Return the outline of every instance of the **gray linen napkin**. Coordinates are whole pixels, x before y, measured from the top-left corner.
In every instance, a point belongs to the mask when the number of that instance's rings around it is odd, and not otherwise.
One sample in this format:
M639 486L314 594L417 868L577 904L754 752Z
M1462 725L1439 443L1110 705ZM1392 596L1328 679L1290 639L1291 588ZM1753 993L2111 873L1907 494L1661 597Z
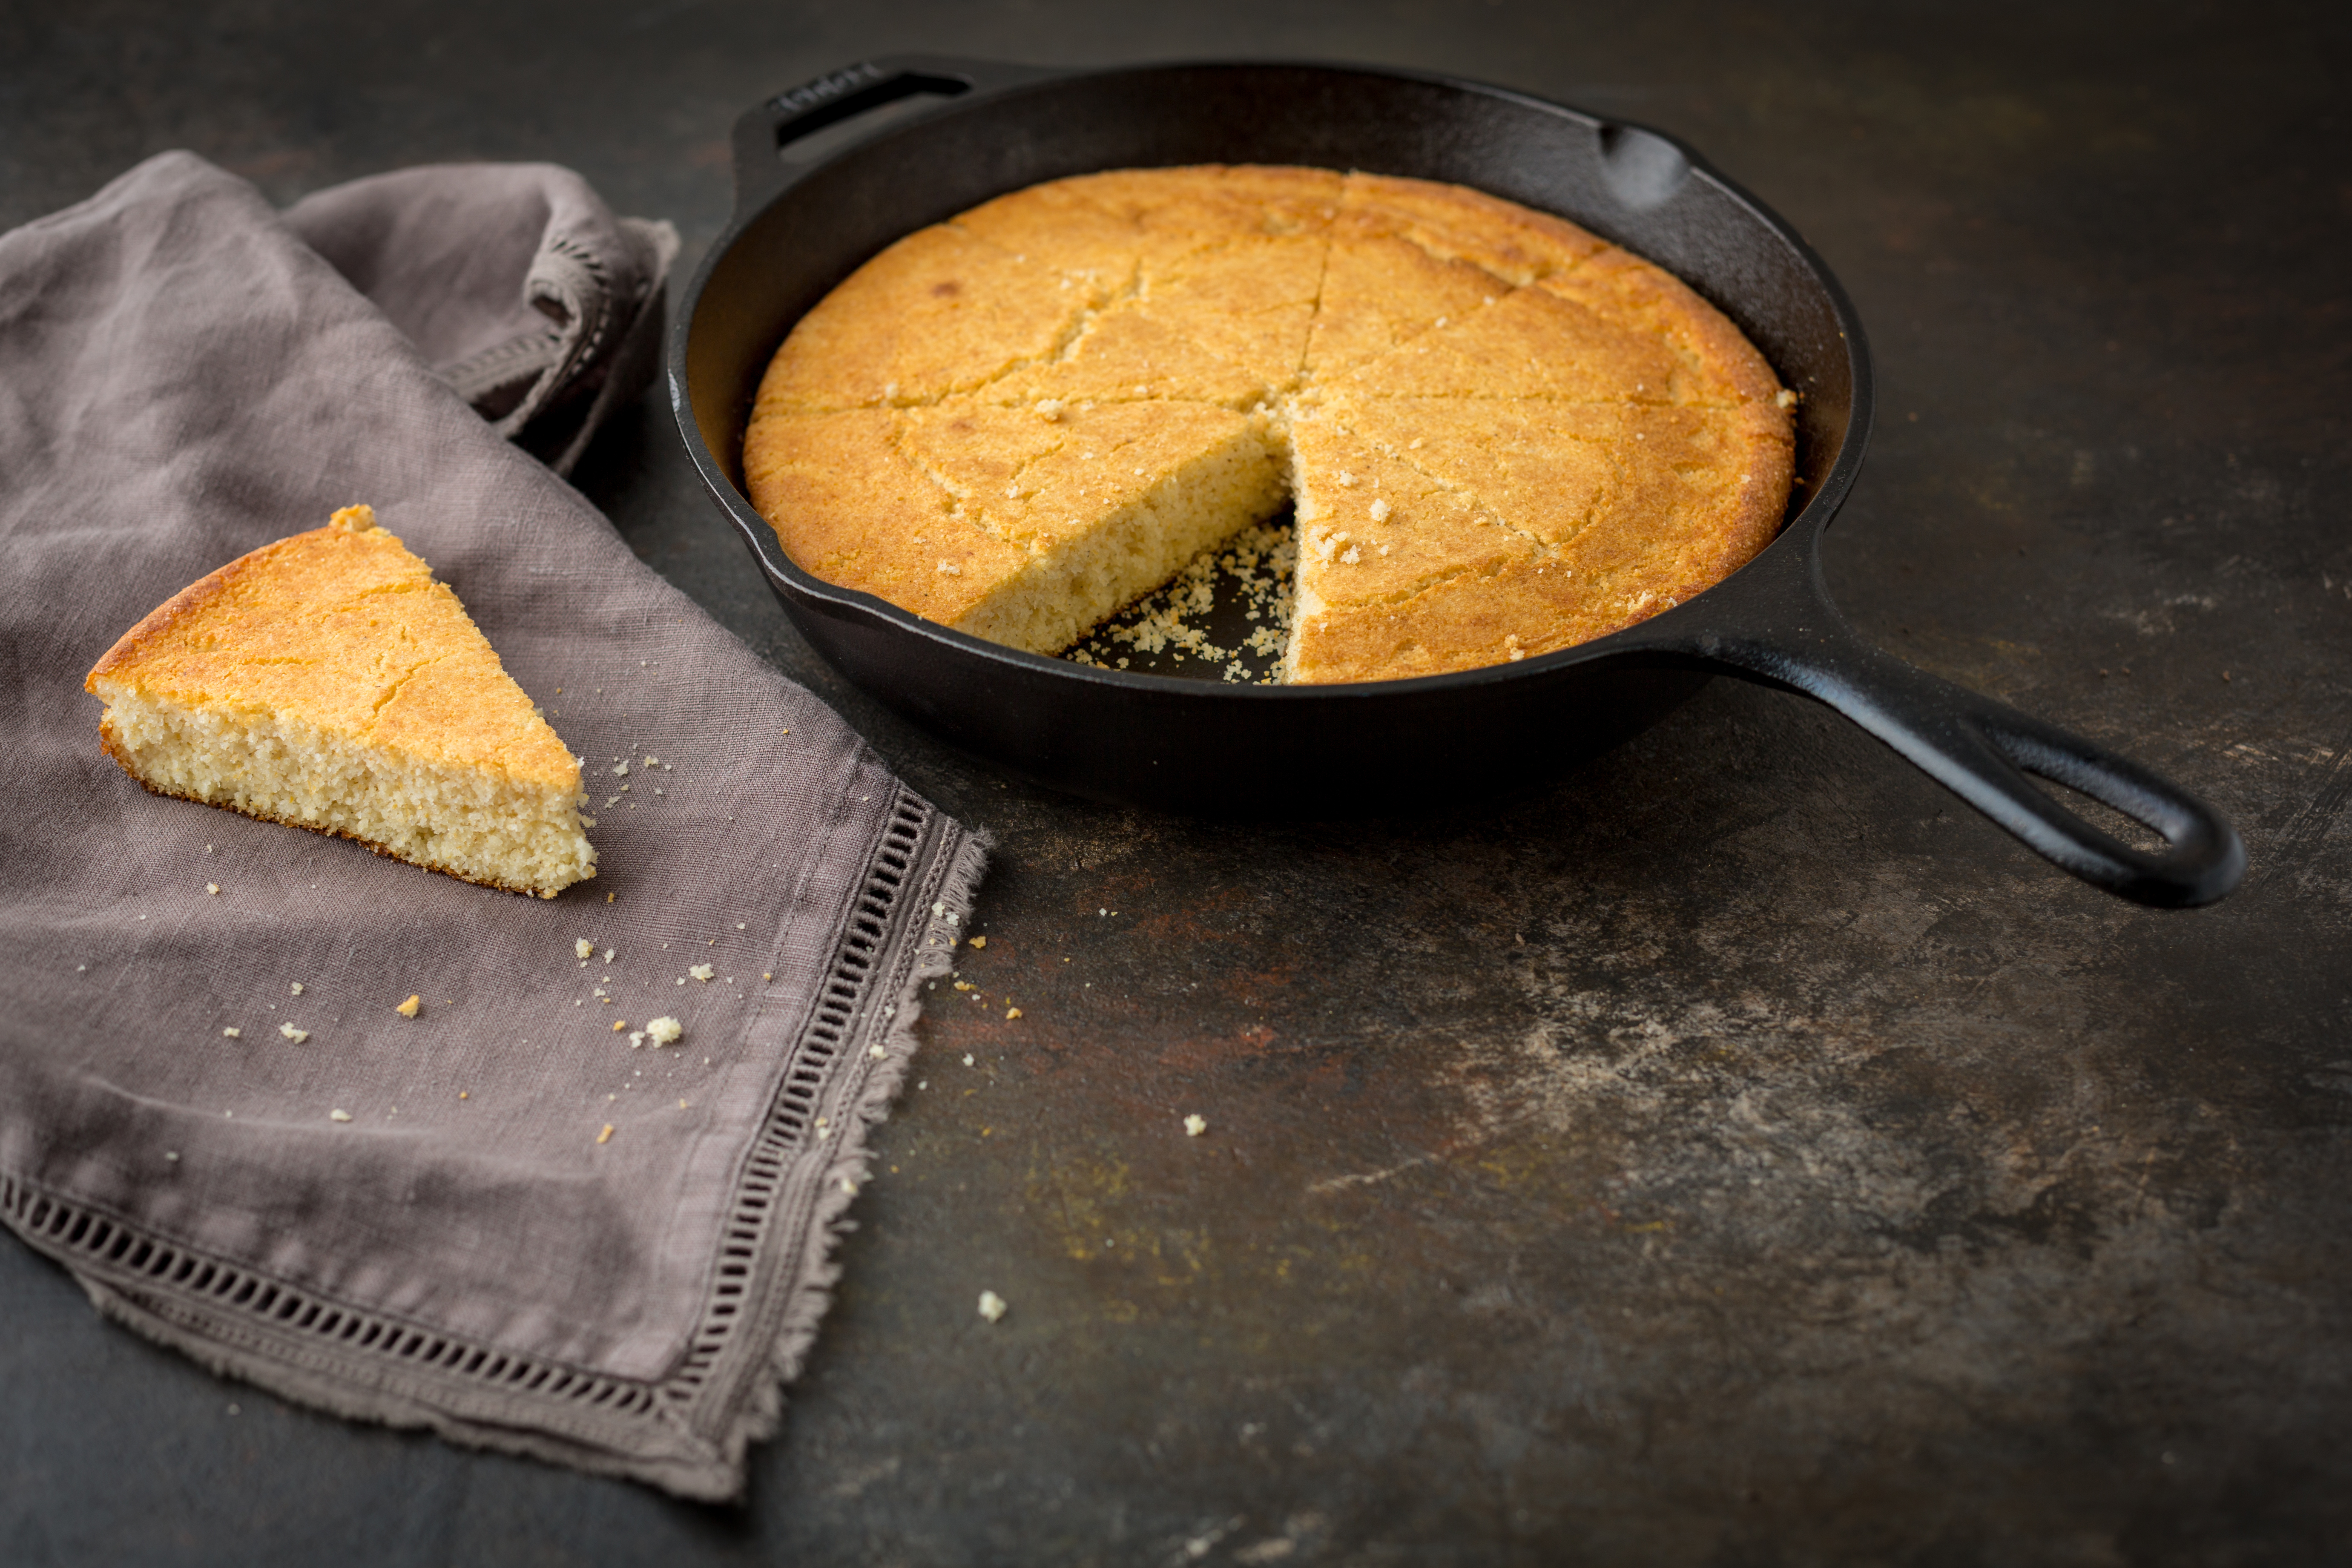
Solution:
M589 505L467 405L474 396L525 438L544 414L552 455L569 455L632 378L620 352L658 298L663 237L612 219L575 177L550 169L425 170L320 194L281 219L250 186L185 153L150 160L83 205L0 237L0 766L12 805L0 825L0 1220L72 1271L104 1312L206 1364L310 1404L719 1499L740 1490L746 1444L770 1432L829 1296L831 1246L864 1171L864 1131L884 1115L909 1059L918 981L942 970L982 867L982 845L897 782L856 736L642 565ZM517 679L588 765L600 874L548 902L474 887L328 838L142 792L100 752L83 672L148 609L229 559L362 500L453 586ZM632 1049L627 1035L664 1014L685 1024L677 1047Z
M314 193L283 215L294 231L391 319L446 382L506 435L567 475L608 413L641 393L657 367L662 322L661 285L679 243L669 223L615 217L579 175L551 164L433 166L397 171Z

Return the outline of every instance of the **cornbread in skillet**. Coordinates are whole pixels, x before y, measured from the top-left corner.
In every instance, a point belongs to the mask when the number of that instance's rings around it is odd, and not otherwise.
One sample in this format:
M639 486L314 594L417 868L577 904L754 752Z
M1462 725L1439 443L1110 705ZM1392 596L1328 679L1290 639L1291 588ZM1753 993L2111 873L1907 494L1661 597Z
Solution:
M85 689L106 700L100 735L107 752L149 790L358 840L381 853L473 881L545 897L594 873L595 852L583 833L581 765L513 680L449 588L362 505L337 511L327 526L261 547L189 586L128 631L88 675Z
M1019 191L898 241L846 279L795 326L763 377L744 443L749 494L794 562L827 581L871 592L938 623L1028 650L1053 653L1222 540L1295 500L1299 529L1296 605L1283 673L1296 682L1367 681L1497 664L1572 645L1645 619L1720 581L1771 541L1790 495L1792 444L1788 396L1759 353L1722 315L1664 271L1564 221L1457 186L1297 167L1205 166L1082 175Z

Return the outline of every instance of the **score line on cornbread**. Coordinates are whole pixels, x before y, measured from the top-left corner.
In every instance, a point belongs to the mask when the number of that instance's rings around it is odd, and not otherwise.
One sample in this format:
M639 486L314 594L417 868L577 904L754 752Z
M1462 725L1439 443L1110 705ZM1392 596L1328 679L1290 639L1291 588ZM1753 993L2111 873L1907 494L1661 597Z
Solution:
M99 732L106 752L148 790L357 841L382 854L478 883L547 897L594 873L596 853L584 834L581 764L516 683L448 586L361 505L336 511L327 525L257 549L190 585L129 630L87 676L84 689L106 701Z
M1791 489L1791 395L1733 323L1664 270L1561 219L1456 185L1316 169L1214 165L1080 175L1014 192L897 241L855 272L796 324L764 374L744 441L746 486L786 552L803 568L957 629L1029 651L1055 654L1223 541L1295 504L1300 531L1282 678L1297 683L1381 679L1504 663L1591 639L1660 613L1729 575L1775 536Z

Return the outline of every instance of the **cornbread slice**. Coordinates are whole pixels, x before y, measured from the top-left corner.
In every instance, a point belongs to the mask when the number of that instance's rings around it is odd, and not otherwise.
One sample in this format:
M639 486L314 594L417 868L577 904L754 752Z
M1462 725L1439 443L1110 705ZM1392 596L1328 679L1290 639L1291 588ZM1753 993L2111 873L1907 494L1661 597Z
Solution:
M1794 452L1789 403L1769 366L1731 323L1674 277L1566 221L1457 186L1325 170L1208 166L1080 175L1013 193L891 246L803 317L770 363L744 442L750 497L801 565L964 631L1034 651L1055 652L1223 539L1297 501L1299 532L1286 680L1369 681L1508 662L1617 631L1705 590L1769 543L1787 505Z
M1167 325L1155 304L1090 316L1056 359L1023 364L973 395L980 401L1028 407L1091 402L1169 401L1212 404L1243 412L1265 399L1269 390L1266 380L1195 343L1179 326Z
M1482 664L1507 660L1508 627L1492 621L1491 586L1513 567L1536 564L1538 544L1507 524L1475 494L1417 469L1328 411L1318 409L1293 419L1292 438L1298 456L1298 564L1288 671L1307 670L1313 679L1345 681L1406 676L1449 668L1444 659L1465 651Z
M1599 402L1670 400L1671 384L1683 363L1664 341L1603 316L1580 302L1533 287L1505 291L1448 321L1446 328L1420 333L1395 349L1325 380L1332 385L1370 395L1464 399L1538 397Z
M1408 178L1356 174L1349 177L1347 205L1435 255L1468 262L1514 288L1569 273L1597 256L1627 254L1571 223L1475 190ZM1629 258L1645 268L1651 264Z
M957 624L979 636L1019 647L1058 649L1075 640L1105 614L1170 579L1195 555L1233 533L1236 520L1272 515L1285 493L1283 472L1267 442L1265 419L1212 405L1167 402L1103 403L1042 415L1034 408L1003 408L951 397L901 416L903 450L955 502L961 525L1025 553Z
M1509 289L1492 274L1469 263L1435 255L1408 238L1378 228L1354 214L1331 239L1307 355L1324 379L1386 353L1438 325L1462 320Z
M380 853L472 881L547 897L594 873L595 852L583 833L581 764L540 715L446 585L362 505L337 511L326 526L257 549L186 588L127 632L88 675L84 688L105 700L100 742L124 770L150 790L359 841Z
M1263 379L1271 389L1288 390L1301 376L1328 247L1325 235L1241 236L1221 246L1181 257L1147 277L1150 289L1149 305L1164 321L1176 324L1208 352Z
M767 438L746 456L747 479L772 504L806 521L797 542L797 559L828 581L855 584L942 625L984 624L983 604L1001 584L1017 576L1031 560L1028 551L957 516L954 498L931 480L893 440L899 421L887 409L850 409L835 412L793 412L772 416L763 426Z

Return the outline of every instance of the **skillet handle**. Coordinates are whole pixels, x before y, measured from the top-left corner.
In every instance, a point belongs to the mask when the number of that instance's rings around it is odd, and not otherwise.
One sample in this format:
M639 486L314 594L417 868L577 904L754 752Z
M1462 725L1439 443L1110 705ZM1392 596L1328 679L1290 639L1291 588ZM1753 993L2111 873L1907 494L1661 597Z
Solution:
M1792 566L1809 581L1801 584L1749 581L1763 598L1797 599L1804 607L1798 616L1774 616L1769 631L1702 630L1675 638L1691 662L1812 698L1852 720L2048 860L2092 885L2142 904L2189 908L2217 901L2239 885L2248 863L2242 840L2232 826L2209 805L2142 764L1896 658L1860 637L1829 600L1815 562L1790 552L1770 566L1762 558L1720 586L1729 588L1760 566L1759 577L1784 576ZM2168 842L2161 852L2133 847L2064 807L2027 775L2047 780L2090 797L2153 830Z
M1050 68L949 57L892 56L850 64L778 94L740 115L732 132L737 219L764 205L792 176L781 155L788 145L815 132L907 99L922 96L946 99L1022 85L1066 74Z

